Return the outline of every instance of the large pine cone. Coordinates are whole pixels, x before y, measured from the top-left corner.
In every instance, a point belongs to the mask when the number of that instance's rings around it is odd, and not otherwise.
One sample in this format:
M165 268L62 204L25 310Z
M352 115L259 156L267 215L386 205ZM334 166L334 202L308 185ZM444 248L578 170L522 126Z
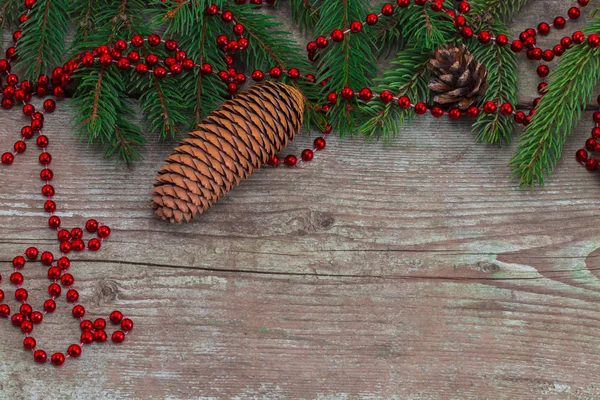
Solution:
M196 215L201 214L223 195L265 163L285 146L300 130L303 121L304 105L304 98L298 90L285 84L268 82L264 84L254 86L247 92L239 94L235 99L227 101L220 109L214 111L193 130L180 146L176 147L158 173L152 193L153 206L157 215L163 219L179 223L183 221L189 222Z
M434 102L440 105L451 107L457 107L463 111L469 108L488 88L486 67L475 59L472 54L468 51L465 45L456 46L442 46L435 52L435 57L430 60L428 67L436 77L430 82L429 87L435 94Z

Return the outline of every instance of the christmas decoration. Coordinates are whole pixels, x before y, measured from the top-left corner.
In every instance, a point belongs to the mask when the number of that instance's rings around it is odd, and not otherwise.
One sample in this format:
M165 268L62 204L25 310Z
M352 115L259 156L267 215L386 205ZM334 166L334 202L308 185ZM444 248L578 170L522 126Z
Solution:
M522 185L541 184L560 158L563 144L590 99L600 71L600 18L596 17L583 32L575 32L550 49L537 48L537 35L546 35L553 29L565 29L568 20L578 19L589 0L579 0L564 15L525 30L516 38L508 38L506 24L527 0L475 0L471 1L405 0L380 4L374 13L368 0L353 0L312 2L289 0L297 22L318 34L307 46L308 62L277 28L272 18L253 10L264 1L208 1L167 0L148 3L140 0L95 2L52 0L6 0L1 10L3 21L19 20L5 59L0 59L0 73L3 78L1 107L7 110L19 105L31 122L22 128L12 150L2 154L0 160L6 167L14 163L35 135L40 154L43 207L51 216L44 224L57 233L60 256L32 247L14 258L9 282L14 285L19 309L10 309L0 288L0 316L10 320L25 336L24 347L32 352L34 361L60 365L68 358L78 358L85 344L107 341L106 319L84 320L86 310L79 302L68 254L72 251L98 251L111 232L107 226L90 219L84 229L98 236L83 242L83 228L65 229L53 199L55 192L47 136L42 133L45 117L56 109L56 100L70 93L77 115L77 133L130 163L138 157L137 149L144 141L140 128L133 124L132 94L137 95L150 129L163 137L175 136L182 126L200 122L249 81L283 80L296 89L271 84L254 89L223 107L233 117L260 97L265 108L253 111L278 124L258 133L253 128L235 129L216 111L170 160L165 179L191 160L197 173L187 170L182 179L159 182L154 197L159 215L173 221L188 220L263 162L273 165L295 166L299 161L295 155L273 156L278 144L255 147L243 157L242 139L291 138L303 119L307 127L318 125L324 134L300 155L302 162L311 162L315 151L325 148L324 135L330 132L388 136L396 132L398 124L429 112L435 119L447 115L450 119L473 118L479 140L500 143L510 141L515 122L526 127L511 165ZM80 321L81 339L62 353L49 354L37 347L31 333L56 306L56 300L62 293L73 306L71 315ZM474 58L462 49L455 53L466 79L475 83L460 96L443 95L447 103L434 104L429 66L436 51L451 43L463 43ZM536 71L542 81L530 110L517 110L516 53L540 62ZM38 311L28 304L22 267L39 259L48 269L50 297ZM593 115L595 129L575 158L590 171L600 169L600 162L589 154L600 150L600 112ZM122 343L134 323L116 310L107 319L121 327L111 334L112 343ZM398 50L389 70L376 79L375 56L394 48ZM78 28L67 58L62 55L70 19ZM289 113L277 115L273 100L283 98L274 88L287 92ZM486 66L488 89L483 93L482 68L473 59ZM296 90L303 94L305 115L290 105L302 103ZM33 97L46 98L38 111L31 103ZM561 57L554 74L546 63ZM207 157L211 170L197 163L203 158L200 148ZM253 72L247 74L236 69L237 61ZM184 147L192 152L195 160L181 156ZM61 66L49 68L65 58L70 59ZM468 106L462 100L480 97ZM441 82L462 83L449 77ZM218 134L208 131L219 126ZM164 32L165 39L153 31Z
M486 67L477 61L464 45L460 45L457 47L444 45L435 52L435 57L430 60L429 66L435 77L428 86L436 94L433 100L436 103L443 106L458 107L459 110L464 111L468 109L481 95L485 94L488 87L487 78L487 71Z
M251 87L249 92L240 94L225 104L197 126L167 160L168 164L164 165L159 172L152 195L156 215L173 222L189 221L212 205L218 198L270 160L299 132L302 125L304 109L304 98L298 90L284 84L266 83Z

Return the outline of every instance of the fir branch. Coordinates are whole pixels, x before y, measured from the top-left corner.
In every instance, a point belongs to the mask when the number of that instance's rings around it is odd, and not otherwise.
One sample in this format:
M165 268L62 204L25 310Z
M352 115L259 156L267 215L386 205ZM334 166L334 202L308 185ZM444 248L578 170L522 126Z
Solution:
M470 18L472 24L476 25L481 23L488 24L496 22L507 23L511 22L513 16L530 0L472 0L471 4L472 10L468 15Z
M561 58L557 67L551 75L551 80L548 86L548 90L538 105L536 113L520 138L518 148L511 162L513 173L519 180L521 186L533 186L537 183L543 186L545 177L550 175L561 156L563 145L576 124L581 119L581 114L591 97L600 72L600 50L592 48L585 43L568 50ZM586 34L600 31L600 20L596 20L593 24L585 29Z
M311 0L289 0L289 4L292 12L292 20L300 26L301 30L306 31L315 27L321 16L321 13L319 9L319 1Z
M29 14L29 18L23 25L22 34L17 43L18 68L22 68L26 79L36 79L41 74L49 72L50 68L60 65L65 47L65 39L68 29L68 22L67 18L72 2L68 0L39 0L34 5Z
M320 96L322 102L326 102L327 94L331 92L340 92L345 86L357 91L364 87L369 87L377 69L375 65L375 45L373 31L369 26L365 26L360 34L347 33L341 43L330 44L328 48L322 50L319 62L318 81L329 80L321 89ZM361 20L368 12L368 4L360 0L333 0L323 4L320 9L323 16L315 28L317 34L328 35L335 29L348 30L352 21ZM342 135L353 133L356 129L356 121L359 116L358 111L358 103L356 99L348 101L340 99L340 104L329 113L330 125Z
M428 86L429 82L427 68L432 52L426 50L414 48L407 48L398 52L389 69L380 77L375 80L376 85L374 92L379 93L384 90L389 90L397 96L407 95L413 102L420 101L429 102L431 96ZM366 116L358 131L370 138L380 136L388 139L394 135L402 125L409 123L414 115L414 110L410 109L406 110L399 108L395 102L385 104L378 98L374 98L366 105L361 108Z
M497 104L507 103L516 104L518 100L518 66L515 54L508 47L494 46L482 44L478 41L467 41L467 46L477 60L487 67L488 75L487 80L490 85L480 102L493 101ZM515 124L513 118L508 118L498 113L491 114L481 113L473 125L473 129L477 134L477 141L501 144L510 143ZM503 23L498 22L486 25L486 29L495 35L502 34L507 34L508 29Z
M16 26L15 22L18 17L17 17L19 9L23 2L19 0L0 0L0 31L3 32L7 22L9 26ZM4 43L4 36L0 34L0 48L2 48Z

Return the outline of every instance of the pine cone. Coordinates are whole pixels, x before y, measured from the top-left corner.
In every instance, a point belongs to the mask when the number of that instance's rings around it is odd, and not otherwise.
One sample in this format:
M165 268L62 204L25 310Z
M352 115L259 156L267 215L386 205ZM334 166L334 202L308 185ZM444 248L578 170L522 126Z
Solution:
M285 84L269 82L254 86L247 92L238 94L235 99L227 101L220 109L214 111L196 127L166 160L167 164L161 167L156 178L152 194L153 206L157 215L163 219L179 223L184 220L188 222L197 215L201 214L223 195L240 182L241 178L247 178L254 170L259 168L284 147L300 130L303 120L304 98L298 90Z
M440 105L451 107L457 107L463 111L469 108L479 96L483 95L489 86L487 82L487 70L485 66L473 58L473 56L462 43L459 47L449 46L442 46L435 52L435 57L431 59L428 66L436 77L430 81L429 88L435 93L434 102Z

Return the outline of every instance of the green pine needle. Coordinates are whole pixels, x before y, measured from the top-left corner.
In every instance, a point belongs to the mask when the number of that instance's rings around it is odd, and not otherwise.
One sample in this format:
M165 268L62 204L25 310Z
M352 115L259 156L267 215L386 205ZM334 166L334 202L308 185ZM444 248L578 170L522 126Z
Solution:
M568 50L561 58L557 67L551 75L547 93L538 105L536 113L520 138L518 148L511 162L514 174L519 180L521 186L533 186L537 184L543 185L545 177L552 172L561 156L564 143L576 124L580 120L582 112L590 100L600 73L600 50L592 48L585 43ZM586 33L598 32L600 28L600 20L596 20L593 24L585 29Z
M49 73L50 69L62 64L62 58L65 48L65 39L68 29L68 14L73 3L68 0L38 0L31 9L28 20L23 25L22 34L16 45L18 61L17 68L23 69L25 78L31 80L37 79L40 74Z
M470 2L472 10L469 15L472 24L476 25L480 23L488 24L489 23L501 22L506 24L510 22L515 14L530 1L528 0L473 0Z

